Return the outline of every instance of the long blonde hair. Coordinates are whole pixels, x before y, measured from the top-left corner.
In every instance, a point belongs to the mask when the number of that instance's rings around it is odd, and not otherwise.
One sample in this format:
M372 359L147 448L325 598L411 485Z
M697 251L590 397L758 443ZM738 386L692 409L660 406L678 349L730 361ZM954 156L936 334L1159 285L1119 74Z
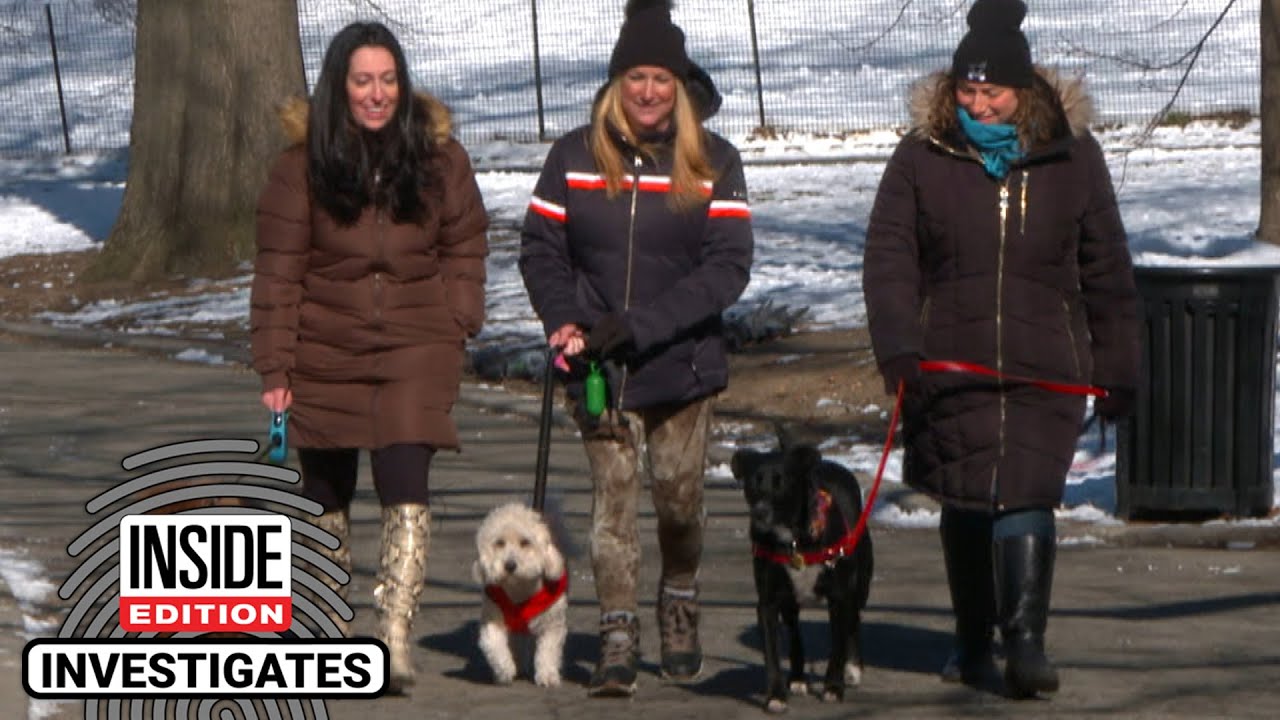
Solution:
M675 128L673 168L671 174L672 187L667 202L676 209L687 210L706 204L708 196L705 183L715 181L715 176L706 151L706 133L697 115L683 82L676 78L675 101L671 118ZM641 145L623 109L621 91L623 76L619 75L606 88L593 110L590 145L596 166L604 178L607 196L614 199L620 191L629 169L616 142L610 136L610 127L622 133L628 141L652 158L658 148Z

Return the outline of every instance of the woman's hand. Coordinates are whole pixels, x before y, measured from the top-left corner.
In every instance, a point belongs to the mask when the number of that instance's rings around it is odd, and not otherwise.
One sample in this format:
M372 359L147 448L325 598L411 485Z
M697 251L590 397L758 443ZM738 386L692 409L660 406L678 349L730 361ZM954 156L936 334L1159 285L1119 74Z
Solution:
M291 405L293 401L292 390L285 388L276 388L263 392L261 397L264 405L272 412L282 412L288 409Z
M550 335L548 339L549 345L561 349L563 355L568 356L576 355L582 352L586 345L586 337L581 327L573 323L569 323L562 326Z

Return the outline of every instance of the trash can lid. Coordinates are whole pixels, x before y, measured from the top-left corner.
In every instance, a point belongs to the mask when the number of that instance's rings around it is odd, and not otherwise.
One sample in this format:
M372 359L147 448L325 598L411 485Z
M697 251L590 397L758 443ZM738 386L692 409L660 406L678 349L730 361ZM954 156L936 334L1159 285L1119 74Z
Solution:
M1251 278L1280 275L1280 265L1235 265L1224 264L1220 265L1134 265L1135 275L1169 278L1176 277L1227 279L1232 277Z

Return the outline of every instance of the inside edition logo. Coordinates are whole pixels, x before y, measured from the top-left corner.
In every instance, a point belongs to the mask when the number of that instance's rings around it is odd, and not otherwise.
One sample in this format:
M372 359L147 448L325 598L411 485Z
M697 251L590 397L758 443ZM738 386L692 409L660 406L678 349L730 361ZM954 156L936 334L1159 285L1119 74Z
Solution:
M105 513L67 546L69 556L84 558L58 589L58 596L73 603L56 637L33 639L25 647L22 660L23 685L29 697L52 700L85 699L85 717L187 717L187 703L197 699L201 718L208 715L213 703L234 698L241 708L261 706L271 718L326 718L325 698L378 697L386 691L389 666L387 646L372 638L344 638L334 618L353 620L352 610L327 581L349 582L349 574L311 546L340 547L338 538L308 521L324 510L286 485L298 483L299 474L290 468L258 463L259 443L251 440L199 440L158 447L125 458L121 464L127 471L167 463L99 494L85 505L90 514ZM229 498L251 502L190 506L191 502ZM217 453L212 460L197 462L189 458ZM292 516L272 511L277 507L291 509ZM237 482L217 482L228 475Z
M176 516L131 515L123 518L120 528L120 627L127 632L280 632L288 629L292 621L291 586L290 519L279 515L232 515Z

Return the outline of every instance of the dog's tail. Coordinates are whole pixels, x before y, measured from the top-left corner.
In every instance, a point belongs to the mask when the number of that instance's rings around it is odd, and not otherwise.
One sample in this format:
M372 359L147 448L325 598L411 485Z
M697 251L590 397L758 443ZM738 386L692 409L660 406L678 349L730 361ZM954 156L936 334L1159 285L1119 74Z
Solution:
M573 536L567 527L560 493L552 491L545 496L542 517L550 532L553 542L567 560L576 560L580 558L580 550L573 541Z

